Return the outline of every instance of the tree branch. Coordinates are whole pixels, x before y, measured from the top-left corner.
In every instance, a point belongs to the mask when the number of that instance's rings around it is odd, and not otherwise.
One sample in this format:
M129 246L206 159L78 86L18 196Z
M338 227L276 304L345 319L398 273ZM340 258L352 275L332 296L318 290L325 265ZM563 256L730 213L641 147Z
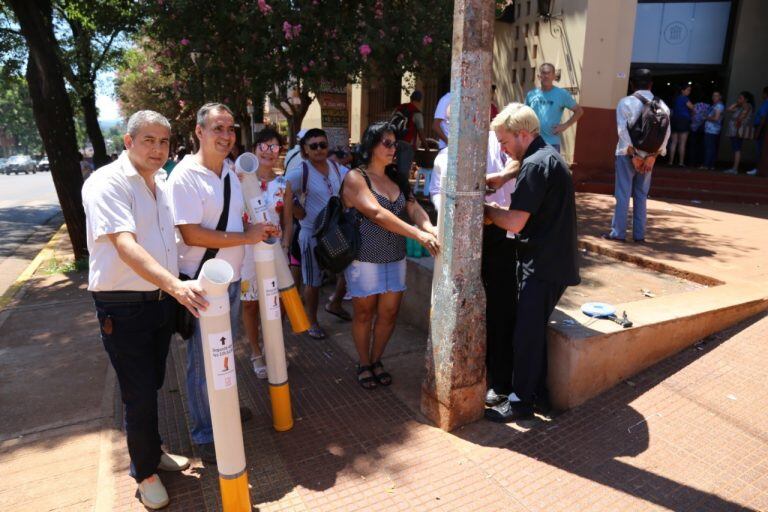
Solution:
M114 42L115 38L122 32L122 27L119 27L112 33L101 54L96 60L92 68L91 72L94 77L101 68L111 47Z
M10 29L11 28L0 27L0 33L5 33L10 34L16 36L23 37L23 35L21 31Z

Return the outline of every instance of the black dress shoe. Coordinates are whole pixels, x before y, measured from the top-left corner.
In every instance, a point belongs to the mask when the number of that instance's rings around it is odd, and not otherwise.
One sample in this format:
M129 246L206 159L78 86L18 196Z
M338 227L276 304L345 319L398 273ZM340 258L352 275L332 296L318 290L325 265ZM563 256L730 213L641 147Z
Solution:
M623 238L614 237L609 233L604 233L600 235L602 239L619 242L625 242L627 241Z
M507 400L494 407L485 410L484 417L493 422L505 423L519 420L530 419L534 417L534 409L532 404L525 402L511 402Z
M635 238L633 239L635 243L645 243L645 239L643 238Z
M217 462L214 443L209 443L196 445L197 451L199 454L202 461L207 464L212 464L216 466Z
M252 419L253 415L251 411L248 407L241 406L240 409L241 423L244 423Z
M485 405L489 407L495 406L501 403L507 399L507 394L497 393L493 388L489 388L486 394L485 399Z

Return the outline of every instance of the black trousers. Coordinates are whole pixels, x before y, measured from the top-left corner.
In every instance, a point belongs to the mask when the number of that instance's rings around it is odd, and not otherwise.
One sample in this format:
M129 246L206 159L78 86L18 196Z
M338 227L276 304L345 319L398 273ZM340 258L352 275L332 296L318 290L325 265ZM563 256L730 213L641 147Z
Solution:
M547 330L549 318L564 291L566 286L541 280L535 277L526 277L519 280L519 291L517 309L517 320L514 331L514 361L513 390L522 401L532 403L541 400L547 399L546 379L547 373Z
M489 385L496 393L507 394L511 391L513 368L513 340L517 303L516 249L513 241L506 237L506 232L495 226L485 226L484 230L481 274L486 296L486 318L487 340L486 363Z
M173 333L176 301L169 297L160 301L132 302L122 303L95 301L102 341L116 373L125 410L125 425L128 448L131 460L131 474L138 483L156 472L161 454L161 439L158 428L158 409L157 392L163 384L170 339Z

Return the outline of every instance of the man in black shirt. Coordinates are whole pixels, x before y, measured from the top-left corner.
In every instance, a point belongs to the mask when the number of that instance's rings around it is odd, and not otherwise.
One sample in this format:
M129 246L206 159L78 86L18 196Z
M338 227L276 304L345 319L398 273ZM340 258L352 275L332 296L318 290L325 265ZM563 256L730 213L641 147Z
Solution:
M496 133L503 150L511 157L522 162L509 209L503 209L494 204L485 205L486 222L518 234L518 301L513 341L514 363L512 390L509 399L494 407L486 410L486 419L502 422L533 417L534 406L547 404L546 378L547 368L547 352L546 332L549 318L566 287L579 284L575 199L571 173L561 156L539 136L539 122L533 109L518 103L511 103L492 122L491 127Z

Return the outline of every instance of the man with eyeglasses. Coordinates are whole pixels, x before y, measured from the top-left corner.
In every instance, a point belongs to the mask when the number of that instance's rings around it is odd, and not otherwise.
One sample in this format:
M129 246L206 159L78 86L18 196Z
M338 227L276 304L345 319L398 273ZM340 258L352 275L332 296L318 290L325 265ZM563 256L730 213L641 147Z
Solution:
M305 163L289 170L286 177L306 213L304 218L300 219L299 244L301 252L301 267L304 286L304 305L311 324L308 334L314 339L322 339L327 336L318 323L317 315L319 300L319 290L322 284L322 271L313 252L317 243L313 236L316 218L332 196L339 195L342 179L341 171L338 164L328 159L328 140L325 132L317 127L308 130L300 142ZM342 289L345 285L340 278L337 282L337 289L330 301L324 308L327 312L347 321L351 320L349 313L343 309L341 303L344 293Z
M242 218L244 203L239 181L233 167L224 163L236 141L234 118L230 109L221 103L208 103L198 110L195 132L200 144L197 153L185 157L175 168L168 181L171 196L174 221L181 237L177 239L180 273L191 279L196 279L208 249L213 249L215 257L228 261L234 271L233 281L229 286L230 312L233 339L237 338L237 328L240 322L240 273L244 256L244 246L257 243L278 234L278 229L272 224L254 224L244 227ZM216 460L210 411L207 392L200 324L196 320L194 332L187 345L187 395L191 420L191 437L203 461L214 464ZM245 421L253 415L247 408L241 408L241 420ZM223 230L219 230L220 220L223 220Z

